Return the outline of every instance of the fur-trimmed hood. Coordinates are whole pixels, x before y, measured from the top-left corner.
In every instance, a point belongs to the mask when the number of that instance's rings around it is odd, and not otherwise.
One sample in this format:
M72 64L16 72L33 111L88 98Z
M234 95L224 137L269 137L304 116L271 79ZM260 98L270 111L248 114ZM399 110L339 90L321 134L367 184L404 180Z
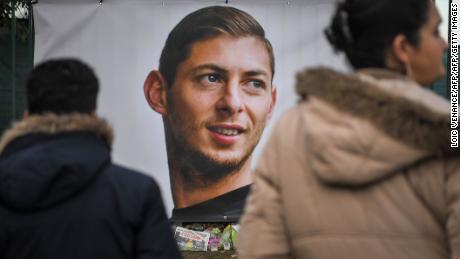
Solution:
M49 134L49 135L67 132L72 132L79 131L90 132L100 137L111 147L113 140L113 131L110 125L105 120L94 116L78 113L63 115L58 115L51 113L43 115L34 115L13 124L11 128L5 132L0 140L0 155L7 145L15 139L28 134L36 133Z
M11 129L5 132L0 142L0 203L15 209L27 210L38 209L51 206L69 197L86 186L110 161L110 148L113 138L112 129L105 120L90 115L78 114L61 115L48 114L37 116L31 116L13 125Z
M316 174L323 180L336 184L365 184L385 177L395 171L432 156L441 155L451 155L460 151L450 148L450 135L449 106L448 102L431 91L398 74L386 70L372 69L364 70L348 75L323 68L308 69L298 74L296 88L306 110L305 125L308 139L307 156Z

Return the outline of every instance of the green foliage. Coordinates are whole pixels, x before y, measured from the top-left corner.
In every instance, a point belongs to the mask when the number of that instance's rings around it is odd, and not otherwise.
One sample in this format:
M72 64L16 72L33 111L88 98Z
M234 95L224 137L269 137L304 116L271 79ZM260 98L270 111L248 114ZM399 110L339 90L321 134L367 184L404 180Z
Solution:
M31 9L31 0L0 0L0 28L7 28L11 30L13 26L14 22L16 23L15 29L16 35L17 40L24 41L28 40L28 37L31 35L29 31L30 29L27 23L21 22L16 22L19 18L16 17L20 17L19 19L22 19L28 18L29 13ZM16 21L12 21L15 16Z

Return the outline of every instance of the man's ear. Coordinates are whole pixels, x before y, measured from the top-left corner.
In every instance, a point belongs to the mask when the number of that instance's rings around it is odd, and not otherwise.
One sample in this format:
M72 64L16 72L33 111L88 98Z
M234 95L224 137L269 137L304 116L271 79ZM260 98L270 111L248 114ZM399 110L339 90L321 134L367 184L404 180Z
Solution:
M277 97L277 87L273 85L272 84L271 97L271 103L269 109L269 111L267 117L267 121L271 119L275 105L276 105Z
M157 112L162 115L166 115L168 113L167 104L167 84L165 79L161 73L156 70L152 70L148 75L144 83L144 94L147 101L151 108Z

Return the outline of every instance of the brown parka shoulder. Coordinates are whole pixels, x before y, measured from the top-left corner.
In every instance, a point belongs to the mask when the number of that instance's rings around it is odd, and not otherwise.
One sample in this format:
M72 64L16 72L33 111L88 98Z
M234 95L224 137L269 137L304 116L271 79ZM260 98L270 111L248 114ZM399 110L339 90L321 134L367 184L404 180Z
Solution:
M240 258L310 258L314 259L353 258L415 258L419 259L460 258L460 164L459 149L450 148L450 130L449 103L432 92L401 76L385 70L367 70L348 75L321 68L306 70L298 75L297 90L302 101L283 116L274 129L256 169L253 186L249 196L241 223L238 251Z

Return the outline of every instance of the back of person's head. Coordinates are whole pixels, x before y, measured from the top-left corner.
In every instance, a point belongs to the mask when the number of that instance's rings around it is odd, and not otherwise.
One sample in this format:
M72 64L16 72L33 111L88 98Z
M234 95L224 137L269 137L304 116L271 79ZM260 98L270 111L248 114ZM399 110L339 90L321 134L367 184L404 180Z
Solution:
M265 32L261 25L249 14L239 9L227 6L212 6L203 8L191 13L181 20L173 29L170 33L163 48L160 59L159 70L166 80L170 88L174 82L178 66L187 59L192 47L194 43L225 34L235 37L247 37L252 36L261 39L265 45L270 58L272 73L274 75L274 56L272 47L270 43L265 37Z
M46 61L36 66L29 75L26 83L27 101L28 110L29 114L36 114L53 113L57 114L80 113L90 113L95 111L99 85L98 80L93 70L86 64L76 59L68 58L54 59Z
M385 56L395 37L400 34L404 35L411 45L418 46L419 40L419 32L422 26L428 19L430 4L430 0L346 0L338 4L330 25L325 31L328 40L332 45L336 51L344 52L348 60L355 69L370 67L378 67L382 68L386 67L385 60Z

